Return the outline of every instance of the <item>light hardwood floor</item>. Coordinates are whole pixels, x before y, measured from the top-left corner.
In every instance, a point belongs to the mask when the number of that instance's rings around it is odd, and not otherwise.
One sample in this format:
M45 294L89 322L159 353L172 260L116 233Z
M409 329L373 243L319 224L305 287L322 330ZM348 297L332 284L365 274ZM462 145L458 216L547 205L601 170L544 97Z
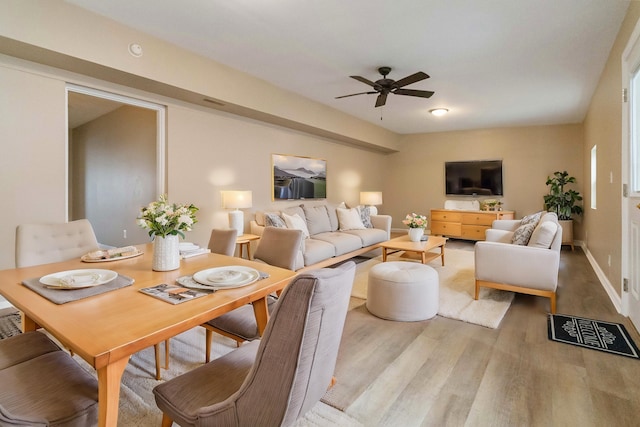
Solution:
M352 342L346 354L342 349L335 375L354 393L344 397L345 411L368 426L640 426L640 361L634 359L549 341L547 337L547 314L550 302L544 298L517 294L499 329L490 329L441 317L416 324L407 323L395 334L374 337L365 325L351 325ZM640 337L629 321L617 313L581 249L577 248L573 252L566 245L562 250L558 294L558 313L623 323L636 343L640 345ZM451 240L446 247L473 250L473 243ZM352 298L352 307L361 305L363 301ZM366 308L354 308L365 314Z

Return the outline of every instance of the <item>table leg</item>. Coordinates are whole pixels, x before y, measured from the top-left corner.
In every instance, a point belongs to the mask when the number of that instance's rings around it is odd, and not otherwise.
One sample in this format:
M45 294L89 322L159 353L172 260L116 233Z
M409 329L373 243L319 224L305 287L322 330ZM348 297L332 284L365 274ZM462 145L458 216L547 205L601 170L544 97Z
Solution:
M383 247L382 250L382 261L385 262L386 262L387 258L387 248Z
M421 262L422 264L426 264L427 262L426 257L426 253L427 252L423 251L421 253Z
M250 240L247 244L247 259L249 260L253 259L251 257L251 243Z
M129 361L129 356L108 364L102 367L97 370L98 378L99 419L99 426L104 427L117 426L121 380L124 371Z
M266 327L269 317L267 300L267 296L252 303L257 324L258 328L259 335L262 336Z
M22 325L22 331L24 332L28 332L37 330L39 327L35 321L29 317L23 312L19 312L21 313Z
M445 255L444 250L445 248L443 244L441 247L441 263L443 267L445 264Z

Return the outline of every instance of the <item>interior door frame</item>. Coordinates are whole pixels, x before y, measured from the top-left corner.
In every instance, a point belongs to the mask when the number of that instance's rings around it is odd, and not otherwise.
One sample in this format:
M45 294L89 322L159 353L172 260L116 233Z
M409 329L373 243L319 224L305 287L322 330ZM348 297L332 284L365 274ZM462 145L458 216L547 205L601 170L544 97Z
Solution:
M640 94L632 93L631 79L636 72L640 72L640 20L635 26L621 57L621 69L622 77L621 81L623 90L622 119L621 172L622 183L627 189L627 194L621 198L621 223L622 233L621 240L622 244L621 253L621 274L620 283L629 278L631 270L631 252L630 222L629 211L631 202L630 197L640 197L640 192L632 192L631 181L632 177L631 164L633 160L631 155L631 139L635 132L640 133L640 123L635 123L636 129L633 128L634 123L630 118L640 112L634 111L633 100L634 95L640 98ZM630 302L631 296L630 291L621 290L621 314L628 317L630 313Z
M69 119L68 114L69 113L68 96L69 92L73 92L110 100L125 104L152 110L156 112L156 194L166 194L166 106L135 98L106 91L70 83L66 83L65 90L65 117L67 124ZM66 215L66 221L69 221L71 213L69 188L70 174L69 154L70 150L69 131L66 132L65 156L65 180L66 186L65 193Z

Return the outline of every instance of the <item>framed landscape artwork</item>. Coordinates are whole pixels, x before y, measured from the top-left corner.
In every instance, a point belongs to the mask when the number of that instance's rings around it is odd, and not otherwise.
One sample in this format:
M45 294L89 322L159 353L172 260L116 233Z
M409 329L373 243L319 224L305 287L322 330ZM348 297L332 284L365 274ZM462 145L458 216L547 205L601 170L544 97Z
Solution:
M326 160L287 155L276 154L272 154L272 170L273 200L310 199L317 199L326 198Z

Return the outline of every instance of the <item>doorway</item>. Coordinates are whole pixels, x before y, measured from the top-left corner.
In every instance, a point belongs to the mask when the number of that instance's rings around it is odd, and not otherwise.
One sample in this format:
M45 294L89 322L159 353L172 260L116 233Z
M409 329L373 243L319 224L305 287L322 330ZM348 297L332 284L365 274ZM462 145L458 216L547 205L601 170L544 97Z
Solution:
M622 176L623 187L622 210L622 248L623 314L628 315L636 329L640 331L640 23L638 23L623 54L622 61L622 77L623 87L627 88L627 101L623 105Z
M91 222L99 242L104 245L118 247L149 242L148 234L136 224L136 218L141 208L165 192L165 106L81 86L67 85L68 136L68 160L67 176L68 190L68 220L86 218Z

